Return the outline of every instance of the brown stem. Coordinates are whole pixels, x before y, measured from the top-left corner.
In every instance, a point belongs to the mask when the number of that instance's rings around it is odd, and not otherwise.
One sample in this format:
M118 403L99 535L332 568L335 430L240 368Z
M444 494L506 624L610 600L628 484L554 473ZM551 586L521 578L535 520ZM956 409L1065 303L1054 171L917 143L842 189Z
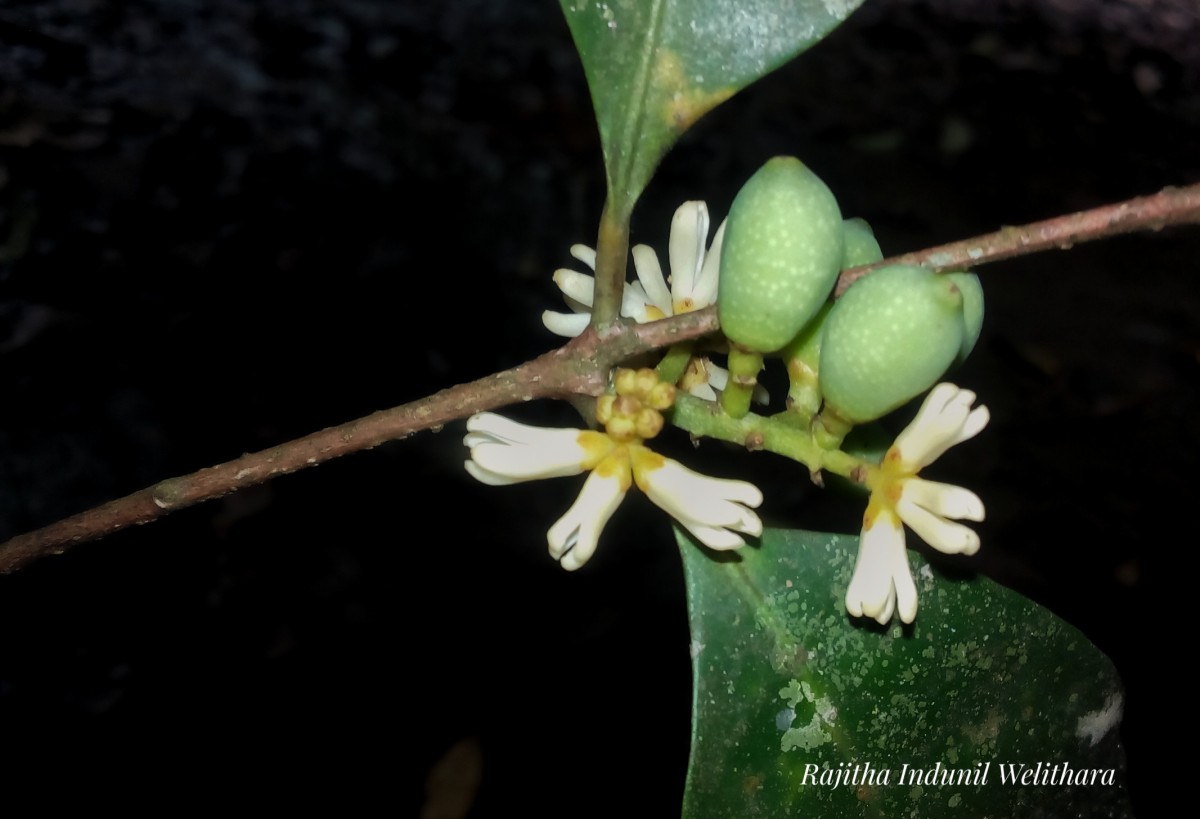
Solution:
M526 400L602 394L610 368L635 356L718 331L716 309L711 307L644 325L617 324L599 330L591 329L562 347L512 369L440 391L434 395L187 475L173 478L0 544L0 572L11 572L42 555L61 552L74 543L88 541L133 525L152 521L173 511L344 455L408 436L476 412ZM921 264L937 270L959 269L1117 234L1184 223L1200 223L1200 184L1019 227L1004 228L996 233L900 256L843 272L835 292L839 295L856 279L878 266L897 263Z
M9 573L46 554L63 552L67 547L162 517L171 512L348 454L366 449L488 409L537 398L562 398L573 395L600 395L605 389L609 370L628 358L670 345L679 337L703 335L717 330L715 315L681 315L678 320L642 325L616 325L598 334L591 329L562 347L512 369L443 390L428 397L320 431L298 439L186 475L167 480L0 544L0 573Z
M871 265L847 270L841 274L834 294L839 297L853 282L873 269L892 264L918 264L939 271L965 269L983 264L1051 249L1070 249L1073 245L1101 238L1148 229L1154 231L1173 224L1200 224L1200 183L1180 188L1167 188L1156 194L1049 219L1019 227L1005 227L994 233L890 258Z

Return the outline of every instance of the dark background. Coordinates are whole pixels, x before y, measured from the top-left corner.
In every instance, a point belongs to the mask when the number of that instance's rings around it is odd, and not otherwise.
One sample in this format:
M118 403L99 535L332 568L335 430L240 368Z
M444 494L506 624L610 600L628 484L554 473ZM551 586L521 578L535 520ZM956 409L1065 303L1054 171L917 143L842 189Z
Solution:
M604 191L600 154L583 75L555 2L239 0L1 0L0 30L0 538L26 531L150 484L513 365L554 345L537 316L560 303L549 276L574 241L592 242ZM35 784L45 800L113 794L124 802L246 799L283 808L320 801L418 815L431 768L452 749L462 783L483 776L470 815L673 815L678 809L688 746L690 694L683 578L665 521L640 497L627 500L585 571L567 575L545 553L544 532L578 492L578 479L490 490L463 473L459 423L85 545L0 580L0 778L6 790ZM846 213L868 218L888 252L901 252L1200 180L1200 14L1191 0L1132 2L871 0L826 42L709 116L666 161L634 218L634 238L664 250L671 212L685 198L705 198L719 220L740 183L774 153L800 154L832 186ZM1178 556L1195 548L1200 232L1177 228L989 266L983 272L989 311L980 347L954 380L977 391L994 415L986 434L948 457L939 475L977 490L989 507L976 567L1066 617L1113 658L1128 687L1125 739L1135 808L1155 812L1168 753L1150 738L1151 726L1179 718L1165 688L1179 673L1149 635L1188 634L1191 596ZM793 464L706 446L696 463L763 482L768 524L854 531L862 511L816 494ZM574 426L568 406L521 406L520 418Z

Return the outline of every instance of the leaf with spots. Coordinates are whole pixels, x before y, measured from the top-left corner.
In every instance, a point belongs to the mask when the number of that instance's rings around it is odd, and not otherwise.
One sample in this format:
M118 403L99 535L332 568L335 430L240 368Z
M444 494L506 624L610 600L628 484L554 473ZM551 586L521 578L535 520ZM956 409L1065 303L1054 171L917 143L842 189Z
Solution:
M843 598L857 554L857 537L798 531L766 530L760 546L715 556L679 533L689 595L694 681L692 755L685 794L685 819L799 816L873 817L1002 816L1129 816L1118 727L1123 701L1122 687L1111 662L1076 629L1023 597L982 577L946 577L911 553L921 606L915 624L884 627L856 622L845 613ZM1067 774L1087 784L1049 784Z
M623 212L628 214L664 154L698 118L755 80L776 69L824 37L861 4L862 0L559 0L585 69L599 126L608 177L610 200Z

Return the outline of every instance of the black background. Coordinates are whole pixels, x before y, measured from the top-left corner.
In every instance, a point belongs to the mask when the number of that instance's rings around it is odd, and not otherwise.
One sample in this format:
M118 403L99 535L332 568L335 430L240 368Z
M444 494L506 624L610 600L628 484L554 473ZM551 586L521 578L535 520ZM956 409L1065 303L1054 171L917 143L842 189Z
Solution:
M0 537L14 535L150 484L510 366L554 345L537 316L560 303L549 276L573 242L591 242L603 197L603 173L587 90L562 17L554 2L416 1L0 1L0 242ZM0 580L0 778L6 789L34 783L44 799L245 800L284 807L331 800L350 813L369 806L417 816L431 767L453 745L478 751L483 780L469 815L674 815L686 767L690 698L685 605L679 563L665 521L640 497L627 500L585 571L564 574L545 553L544 532L578 492L578 479L491 490L465 476L458 423L85 545ZM825 43L707 117L665 162L634 218L634 238L664 250L671 212L684 199L704 197L719 220L740 183L772 154L798 154L831 185L847 214L868 218L887 252L901 252L1200 180L1200 15L1192 2L871 0ZM1081 629L1115 661L1128 687L1125 739L1135 807L1153 813L1166 754L1148 731L1178 717L1163 684L1177 673L1149 635L1187 633L1190 597L1177 557L1194 548L1200 233L1181 227L998 264L982 270L989 310L980 347L954 380L975 390L994 415L987 432L940 463L938 476L976 489L988 506L981 554L968 565L1035 598ZM707 445L688 462L716 474L750 476L768 489L762 516L772 525L854 531L861 510L817 493L793 464ZM569 406L531 405L513 411L528 422L577 425Z

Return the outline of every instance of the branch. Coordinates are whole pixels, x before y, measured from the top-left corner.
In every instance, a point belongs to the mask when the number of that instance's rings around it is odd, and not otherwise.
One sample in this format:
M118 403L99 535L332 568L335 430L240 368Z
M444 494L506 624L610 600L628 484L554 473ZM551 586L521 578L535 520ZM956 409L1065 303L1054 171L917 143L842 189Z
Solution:
M1169 187L1156 194L1037 222L1020 227L1005 227L994 233L898 256L869 265L842 271L834 295L839 296L856 280L872 270L891 264L918 264L938 271L961 270L987 263L1052 249L1066 250L1079 243L1142 230L1160 230L1165 226L1177 224L1200 224L1200 183L1180 188Z
M44 554L61 553L70 545L92 540L134 525L153 521L171 512L351 453L373 448L481 411L537 398L564 398L574 395L600 395L606 389L609 371L624 360L672 344L680 334L692 337L717 330L714 314L682 316L676 321L642 325L616 325L598 334L591 329L562 347L512 369L443 390L425 398L374 414L180 477L168 479L124 497L77 514L33 532L18 536L0 545L0 573L11 573Z
M71 545L98 538L133 525L149 522L174 511L348 454L412 435L483 410L534 399L600 395L606 388L610 368L636 356L718 331L715 307L711 307L644 325L617 324L599 331L591 329L562 347L512 369L440 391L430 396L184 476L173 478L0 544L0 573L12 572L43 555L62 552ZM960 269L1113 235L1183 223L1200 223L1200 184L1019 227L1010 227L988 235L899 256L871 265L843 271L834 293L840 295L855 280L875 268L894 263L920 264L938 270Z

